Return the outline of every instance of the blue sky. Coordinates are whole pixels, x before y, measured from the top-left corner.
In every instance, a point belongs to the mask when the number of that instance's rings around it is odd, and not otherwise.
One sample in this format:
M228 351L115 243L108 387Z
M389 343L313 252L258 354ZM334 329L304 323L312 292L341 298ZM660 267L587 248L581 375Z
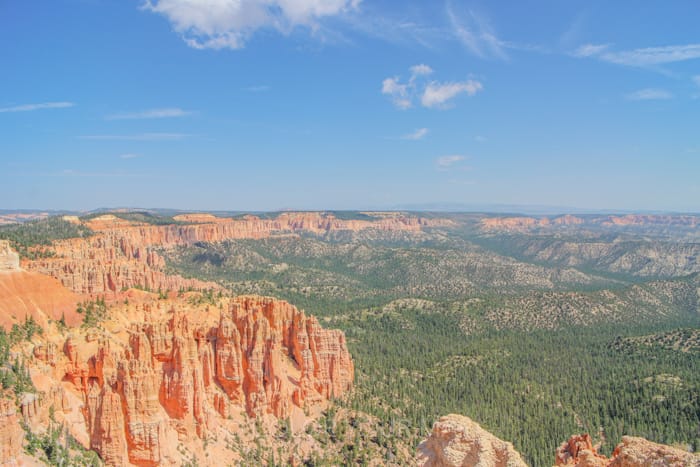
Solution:
M440 203L471 205L549 205L596 209L700 211L700 4L696 1L538 1L205 0L0 0L0 208L83 209L120 206L236 210L317 209L374 209Z

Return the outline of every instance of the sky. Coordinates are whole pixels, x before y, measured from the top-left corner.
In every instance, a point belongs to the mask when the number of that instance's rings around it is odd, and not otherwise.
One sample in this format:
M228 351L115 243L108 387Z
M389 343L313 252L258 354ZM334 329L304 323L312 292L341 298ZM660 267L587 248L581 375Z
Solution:
M405 207L531 205L607 210L700 212L700 1L550 0L524 2L433 0L0 0L0 209L52 209L87 210L105 207L175 208L184 210L385 209Z

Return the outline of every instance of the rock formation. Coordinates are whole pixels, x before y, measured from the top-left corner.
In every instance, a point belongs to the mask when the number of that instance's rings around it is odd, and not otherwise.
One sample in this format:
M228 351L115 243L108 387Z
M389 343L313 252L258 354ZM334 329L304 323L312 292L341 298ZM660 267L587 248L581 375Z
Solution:
M422 467L526 467L525 463L518 452L513 448L512 444L499 439L468 418L460 415L451 414L440 418L434 425L431 435L418 446L417 464Z
M608 458L599 454L596 449L591 443L591 437L585 434L573 436L558 448L555 458L554 465L572 467L700 467L700 455L692 453L661 444L653 443L643 438L637 438L630 436L624 436L613 452L612 457Z
M19 256L10 246L9 241L5 240L0 240L0 272L15 271L19 270Z
M222 300L220 311L192 307L184 301L154 299L135 305L124 305L116 313L130 314L131 320L120 318L118 325L106 323L115 333L104 330L101 335L78 335L37 345L33 353L44 376L34 378L38 388L43 382L45 390L61 380L83 400L84 426L76 431L87 431L89 447L97 451L108 465L156 465L180 463L181 455L177 450L178 443L206 437L232 417L274 417L278 419L298 417L325 405L327 400L344 394L352 387L354 368L341 331L322 329L315 318L307 316L287 302L253 296Z
M156 252L154 248L167 248L199 242L215 242L231 239L260 239L276 234L300 232L326 233L331 231L375 229L387 231L419 231L425 227L443 225L450 221L398 215L380 217L375 220L343 220L321 213L284 213L273 219L261 219L254 216L246 216L240 219L219 218L209 215L178 215L176 221L197 223L187 224L155 225L134 223L109 214L95 218L85 224L96 232L93 236L82 239L72 239L54 242L52 246L57 256L25 262L25 268L56 277L68 288L80 294L113 296L128 288L141 287L151 290L218 289L217 284L164 274L165 262Z
M466 417L452 414L441 418L434 425L431 435L419 445L415 463L422 467L504 467L527 466L519 454L512 445L497 438ZM643 438L625 436L609 458L599 454L588 434L574 435L559 447L555 454L554 466L579 467L700 467L700 454L694 454L673 447L650 442Z
M7 395L0 394L0 465L18 465L19 458L22 453L22 447L24 436L24 432L19 422L15 401Z
M651 442L643 438L626 436L622 438L622 442L617 445L610 459L597 453L596 448L592 446L589 434L573 436L558 449L555 458L555 466L588 467L700 467L700 455L691 453L672 447Z
M643 438L625 436L617 447L613 453L609 467L642 467L651 466L686 467L700 467L700 455L696 454L692 454L685 451L668 446L650 442Z
M597 467L603 467L608 465L608 458L597 453L597 449L593 446L590 434L574 435L566 442L560 446L555 455L555 466L562 466Z

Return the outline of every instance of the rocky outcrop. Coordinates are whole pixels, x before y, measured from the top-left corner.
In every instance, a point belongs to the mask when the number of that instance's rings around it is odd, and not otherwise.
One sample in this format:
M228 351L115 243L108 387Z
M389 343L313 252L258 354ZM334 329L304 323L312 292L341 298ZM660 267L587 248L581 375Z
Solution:
M440 418L433 426L432 434L418 446L417 464L422 467L527 467L525 463L518 452L513 448L512 444L499 439L468 418L460 415L451 414Z
M22 451L24 436L24 432L19 422L19 417L15 403L12 397L5 395L0 395L0 465L17 465Z
M164 272L165 262L153 249L137 243L114 232L110 232L83 239L73 239L55 242L53 248L57 253L57 257L37 259L26 263L26 268L55 277L61 281L64 286L79 294L95 296L100 295L111 297L129 288L143 288L148 290L219 289L219 285L194 279L188 279L175 275L169 275Z
M608 462L607 458L597 453L597 449L593 446L591 438L589 434L574 435L566 442L560 446L555 455L555 466L603 467L607 466Z
M441 418L434 425L431 435L419 445L416 460L417 465L425 467L518 467L527 465L512 445L497 438L466 417L452 414ZM625 436L609 458L599 454L589 434L574 435L559 447L555 454L554 466L579 467L700 467L700 455L687 452L670 446L654 443L642 438Z
M0 272L14 271L18 271L20 267L19 264L19 256L10 246L9 241L5 240L0 240Z
M331 231L375 229L386 231L419 231L423 228L445 224L450 221L399 215L381 217L374 220L343 220L321 213L284 213L273 219L261 219L254 216L246 216L240 219L219 218L209 215L188 215L178 216L179 221L196 222L189 224L153 225L135 223L110 215L97 217L85 223L97 233L85 239L72 239L54 242L52 247L57 256L25 262L25 268L56 277L68 288L80 294L113 296L130 287L141 287L149 290L218 289L217 284L165 274L165 261L154 249L193 244L197 242L216 242L231 239L260 239L276 234L300 232L326 233Z
M177 463L181 456L176 449L179 442L206 437L219 425L241 411L252 418L271 416L282 419L321 407L330 399L344 395L352 387L354 368L342 331L322 329L315 318L307 316L287 302L252 296L228 300L216 319L213 311L191 309L185 302L169 301L167 310L159 307L159 300L136 305L143 319L131 322L126 328L124 337L104 335L91 343L80 335L64 340L62 353L49 343L36 345L34 357L49 365L54 379L72 384L72 390L83 396L85 422L90 447L98 452L108 465L156 465ZM132 306L123 312L136 313Z
M610 459L600 455L592 444L589 434L573 436L558 449L555 458L555 466L590 467L700 467L700 455L687 452L670 446L654 443L642 438L625 436L615 449Z

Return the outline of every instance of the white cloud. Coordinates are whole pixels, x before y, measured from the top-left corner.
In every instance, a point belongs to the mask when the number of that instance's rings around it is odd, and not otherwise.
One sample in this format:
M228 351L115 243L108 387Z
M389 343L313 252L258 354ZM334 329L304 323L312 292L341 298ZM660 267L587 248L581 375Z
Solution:
M138 141L170 141L181 140L191 135L180 133L140 133L142 134L124 135L90 135L80 136L79 139L94 140L115 140Z
M176 32L180 33L187 44L191 47L199 49L240 49L255 32L262 29L271 29L287 35L295 28L301 26L313 31L317 31L323 18L341 15L357 8L361 0L146 0L143 9L163 15L171 22Z
M413 77L422 76L428 75L433 73L433 69L427 65L423 64L418 64L420 65L415 65L409 68Z
M607 49L610 46L607 44L584 44L577 48L572 54L577 57L589 57L598 55Z
M48 103L31 104L27 104L10 107L0 108L0 113L11 112L19 112L39 110L44 109L48 109L67 108L75 106L75 104L71 102L46 102Z
M674 96L669 92L663 89L651 88L647 88L626 95L625 97L629 100L659 100L670 99Z
M429 83L426 87L421 98L421 102L424 107L433 108L444 108L449 106L449 101L456 97L460 94L465 93L471 97L484 88L480 82L471 80L461 82L441 83L433 82Z
M400 77L396 76L387 78L382 81L382 93L391 97L392 101L397 108L404 110L412 108L416 99L425 107L430 108L448 108L450 100L463 93L472 96L483 89L482 83L474 80L469 80L458 82L450 82L426 81L425 77L433 73L432 68L423 64L410 67L411 74L407 83L402 83Z
M391 77L383 80L382 83L382 93L391 96L393 102L395 106L403 110L410 108L412 104L411 100L408 95L409 85L399 83L399 77Z
M187 116L192 114L192 112L186 111L179 108L160 108L158 109L153 109L130 113L120 113L107 116L106 119L111 120L121 120L144 119L152 119L165 118L182 117Z
M580 47L572 54L579 57L596 57L606 62L629 66L644 67L689 60L700 58L700 44L692 44L668 46L641 48L625 51L608 51L608 45L596 45L588 44Z
M124 159L131 159L141 157L137 154L129 153L125 154L123 154L119 155L119 158Z
M429 128L419 128L414 131L414 132L407 134L402 137L402 139L409 140L420 140L427 136L429 132Z
M449 155L445 156L441 156L436 159L436 163L439 169L444 170L452 167L456 164L460 162L465 160L465 156L461 155Z

